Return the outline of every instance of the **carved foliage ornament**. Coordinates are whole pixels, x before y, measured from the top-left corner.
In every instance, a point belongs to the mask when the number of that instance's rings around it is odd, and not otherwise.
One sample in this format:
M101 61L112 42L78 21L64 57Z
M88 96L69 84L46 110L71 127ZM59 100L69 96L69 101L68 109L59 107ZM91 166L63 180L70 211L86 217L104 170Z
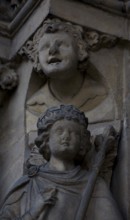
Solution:
M11 67L8 66L10 65L4 65L0 64L0 86L1 90L11 90L15 88L18 84L18 76L14 69Z
M32 38L26 42L26 43L21 49L19 52L20 55L24 55L28 57L28 59L32 61L35 71L39 72L41 71L41 67L39 62L38 53L38 47L40 39L42 38L45 33L50 31L52 33L57 31L57 26L58 28L58 32L60 28L60 30L70 34L75 40L78 47L78 51L80 59L79 66L79 68L82 72L86 69L88 54L89 51L93 51L98 50L102 48L109 48L115 45L117 38L106 34L101 34L95 31L89 30L82 27L78 25L73 24L69 22L65 22L61 20L56 18L51 18L53 19L48 19L44 21L43 25L39 28Z

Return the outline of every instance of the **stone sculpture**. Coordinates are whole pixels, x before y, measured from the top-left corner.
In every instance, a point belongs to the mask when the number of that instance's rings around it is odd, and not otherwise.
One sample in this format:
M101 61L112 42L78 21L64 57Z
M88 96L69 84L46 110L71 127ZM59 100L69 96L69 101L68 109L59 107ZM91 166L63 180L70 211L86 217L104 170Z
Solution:
M8 95L10 91L12 91L18 86L19 80L18 74L16 73L14 69L9 66L9 64L1 64L0 62L0 106L2 106L4 102L4 101Z
M89 37L91 40L92 47L96 48L99 37L97 33L98 38L93 40L89 36L95 33L90 33L86 35L87 41L83 40L83 32L82 27L74 25L70 23L64 22L57 19L49 19L44 22L43 27L37 32L33 40L27 42L28 48L24 47L23 49L34 62L35 63L35 67L40 73L44 77L46 74L47 80L43 87L34 94L27 100L26 123L27 133L37 129L35 127L38 116L48 108L52 106L58 105L63 103L66 104L72 104L77 107L81 110L85 112L89 118L90 122L97 122L103 120L112 120L114 117L114 107L113 100L112 96L108 94L108 89L103 78L98 72L98 77L93 75L93 77L87 73L88 57L87 48L89 41Z
M8 90L10 91L17 87L18 83L18 76L14 69L10 68L5 66L5 67L0 68L0 88L3 90Z
M91 177L92 172L82 168L83 161L90 149L90 133L87 129L88 121L83 112L80 111L71 105L62 105L58 107L53 107L49 109L39 117L37 125L38 129L38 136L35 141L35 142L46 162L40 166L31 166L28 171L28 175L21 178L10 191L1 210L0 217L1 220L53 220L77 220L77 214L80 210L79 209L80 205L85 194L84 192ZM89 220L121 220L122 218L115 202L105 182L102 178L98 177L95 184L87 210L85 210L85 215L84 219ZM114 136L112 134L107 136L105 144L109 146L112 140L114 140ZM78 218L78 220L84 220L79 218ZM96 167L96 173L98 168Z

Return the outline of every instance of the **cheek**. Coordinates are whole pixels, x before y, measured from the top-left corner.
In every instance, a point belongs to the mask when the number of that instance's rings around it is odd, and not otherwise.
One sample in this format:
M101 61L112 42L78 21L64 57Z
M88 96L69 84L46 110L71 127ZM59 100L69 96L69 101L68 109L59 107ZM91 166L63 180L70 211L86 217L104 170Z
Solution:
M46 53L44 52L45 53L41 52L43 53L39 53L39 59L40 63L44 63L46 59Z
M54 143L56 145L59 141L59 137L54 136L52 135L49 142L51 146L52 145L53 147Z
M73 142L76 146L79 146L81 141L81 139L78 135L75 139L75 137L72 138Z
M41 54L39 54L39 62L42 63L43 62L43 58Z
M80 147L81 141L81 137L79 135L76 139L76 144L78 147L79 149Z

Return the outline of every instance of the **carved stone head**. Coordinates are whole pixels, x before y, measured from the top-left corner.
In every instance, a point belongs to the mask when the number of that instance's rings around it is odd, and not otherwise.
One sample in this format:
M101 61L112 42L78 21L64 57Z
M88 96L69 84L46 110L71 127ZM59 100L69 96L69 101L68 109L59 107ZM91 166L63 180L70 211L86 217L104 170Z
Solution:
M42 69L46 76L54 78L58 76L59 77L63 79L68 77L72 77L73 74L74 76L75 71L78 67L79 62L83 62L87 57L88 55L86 49L86 45L84 41L83 42L83 38L82 34L83 32L82 28L77 26L70 23L61 22L61 21L57 19L52 19L54 20L48 20L44 23L43 28L44 33L43 36L40 41L39 46L38 53L39 51L39 59L41 66ZM68 75L66 74L69 73Z
M46 74L46 72L43 68L42 51L42 46L46 44L47 43L46 47L50 48L49 44L46 41L48 37L48 39L50 43L51 39L56 38L56 33L58 36L58 40L64 36L66 41L70 40L72 42L72 46L74 50L76 49L76 55L78 59L78 71L79 69L81 73L86 71L88 57L88 53L90 50L94 51L98 50L103 47L104 48L110 48L114 46L117 41L115 37L104 34L99 34L98 32L84 28L81 26L74 24L70 22L64 21L58 18L52 18L47 18L43 23L43 24L37 31L32 38L28 40L24 46L20 49L19 54L22 55L26 55L33 63L34 68L36 72L42 73L41 76L43 76L43 74L44 70ZM56 48L59 46L59 42L58 45L56 40L56 44L52 47L51 51L55 52L54 48Z
M61 105L58 107L53 107L48 109L38 120L37 126L38 128L38 137L37 137L35 142L40 152L46 160L50 161L49 160L51 156L51 153L55 154L58 152L59 155L65 156L70 154L72 154L68 157L72 159L72 155L76 157L74 158L76 163L80 163L82 159L83 159L90 147L90 134L88 130L87 129L88 124L88 120L85 116L84 113L79 111L78 109L71 105ZM68 150L69 148L69 152L68 154Z
M51 53L55 53L60 46L61 43L65 50L67 45L70 46L70 48L72 53L71 55L69 50L68 52L68 56L66 57L71 57L71 58L73 62L76 57L76 61L75 63L79 70L83 72L86 68L88 55L88 46L84 38L84 32L82 27L71 23L70 22L66 22L56 18L50 18L52 19L47 18L43 23L43 24L37 31L32 38L26 42L25 46L23 46L19 52L20 55L26 55L33 63L34 68L36 72L38 72L43 76L44 70L46 75L47 74L46 67L44 67L45 62L43 59L45 55L45 59L47 55L47 49L51 49ZM54 66L59 65L59 69L60 68L59 61L55 62L52 57L52 60L48 60L48 62L53 62ZM61 55L65 55L62 52ZM55 65L54 62L58 64ZM56 42L53 44L51 43ZM58 59L60 59L59 56ZM69 47L67 49L68 50Z

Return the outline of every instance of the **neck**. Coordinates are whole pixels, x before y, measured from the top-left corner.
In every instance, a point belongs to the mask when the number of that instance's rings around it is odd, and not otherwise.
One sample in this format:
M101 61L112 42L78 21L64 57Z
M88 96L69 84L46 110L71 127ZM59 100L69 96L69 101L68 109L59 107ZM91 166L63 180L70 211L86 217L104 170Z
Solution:
M71 170L75 168L74 161L71 161L62 159L56 158L52 156L51 157L51 158L49 162L49 168L51 168L53 170L62 171L66 171Z
M66 102L70 100L72 98L78 93L82 86L84 78L82 74L78 72L74 74L74 76L68 79L50 79L49 83L50 89L50 90L55 97L60 101Z

